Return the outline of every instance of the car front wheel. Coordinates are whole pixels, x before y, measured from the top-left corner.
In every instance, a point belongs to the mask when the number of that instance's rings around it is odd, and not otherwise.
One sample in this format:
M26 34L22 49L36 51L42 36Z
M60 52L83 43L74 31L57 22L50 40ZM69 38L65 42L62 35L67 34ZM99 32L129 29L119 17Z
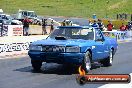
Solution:
M42 61L32 60L31 59L31 63L34 71L40 71L42 65Z
M103 66L108 67L108 66L112 66L113 62L113 50L111 48L110 52L109 57L104 59L105 60L101 61L101 64L103 64Z
M90 57L91 59L91 54L88 50L85 54L84 60L83 61L82 66L86 73L88 73L90 71L91 67L91 62Z

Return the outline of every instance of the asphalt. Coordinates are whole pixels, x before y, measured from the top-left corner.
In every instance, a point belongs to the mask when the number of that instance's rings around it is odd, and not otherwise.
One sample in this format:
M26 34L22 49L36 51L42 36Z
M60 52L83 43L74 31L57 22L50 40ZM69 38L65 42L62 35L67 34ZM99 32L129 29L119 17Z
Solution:
M78 73L77 69L71 68L68 66L60 65L52 63L43 63L42 70L42 72L37 73L33 71L30 63L30 59L28 56L25 56L21 57L11 57L7 59L0 59L0 88L96 88L101 86L105 84L88 84L81 86L76 82L76 78L78 74ZM100 66L102 65L97 63L93 65L93 69L90 72L90 73L95 74L128 74L132 73L132 42L126 42L128 43L123 43L119 44L119 47L117 52L114 57L114 61L113 66L109 67L102 67Z

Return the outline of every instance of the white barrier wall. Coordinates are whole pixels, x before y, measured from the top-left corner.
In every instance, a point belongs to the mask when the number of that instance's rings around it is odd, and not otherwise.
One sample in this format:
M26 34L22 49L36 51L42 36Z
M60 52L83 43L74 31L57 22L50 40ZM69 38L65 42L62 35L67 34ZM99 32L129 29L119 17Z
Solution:
M8 25L8 36L23 36L23 25Z
M37 36L15 36L9 37L11 36L0 37L0 56L11 55L13 55L16 54L14 55L18 54L27 53L27 51L29 48L29 44L32 42L43 39L47 39L45 38L49 35L41 35Z
M3 25L3 29L0 30L0 36L23 36L23 25ZM1 34L1 32L2 32L2 33Z

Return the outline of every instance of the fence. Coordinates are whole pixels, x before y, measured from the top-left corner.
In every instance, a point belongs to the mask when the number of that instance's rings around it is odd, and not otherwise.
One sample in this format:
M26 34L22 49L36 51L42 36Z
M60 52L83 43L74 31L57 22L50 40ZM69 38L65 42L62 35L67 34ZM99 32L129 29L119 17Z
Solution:
M112 37L117 39L117 41L124 40L130 38L132 38L132 31L131 30L129 31L104 31L103 33L105 36Z

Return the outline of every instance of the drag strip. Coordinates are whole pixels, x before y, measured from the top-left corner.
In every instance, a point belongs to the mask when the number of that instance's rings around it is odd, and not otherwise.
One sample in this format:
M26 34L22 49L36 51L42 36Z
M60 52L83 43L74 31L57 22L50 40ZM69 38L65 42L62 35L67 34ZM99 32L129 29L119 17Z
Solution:
M96 88L106 86L105 84L88 84L81 86L76 82L76 77L78 73L78 69L72 68L69 67L69 66L54 64L56 63L43 63L42 70L42 72L38 73L34 72L32 69L30 62L30 58L28 56L24 56L22 57L11 57L11 59L0 59L0 88L82 88ZM119 46L118 50L114 58L114 63L112 67L101 67L101 65L97 63L95 64L94 64L93 68L90 72L90 73L95 74L128 74L132 73L132 69L131 71L132 65L132 42L129 42L125 43L120 43Z

